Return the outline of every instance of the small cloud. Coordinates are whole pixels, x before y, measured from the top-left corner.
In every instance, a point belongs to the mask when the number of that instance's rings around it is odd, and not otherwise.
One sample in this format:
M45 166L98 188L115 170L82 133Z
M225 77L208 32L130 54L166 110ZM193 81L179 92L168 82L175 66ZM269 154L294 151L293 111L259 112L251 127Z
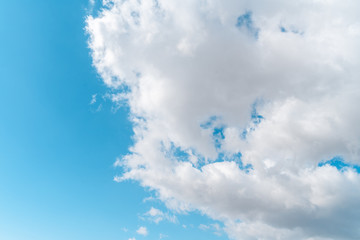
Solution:
M147 236L145 235L148 235L148 232L146 227L142 226L136 231L139 235Z
M160 221L167 220L173 223L174 223L178 220L177 219L175 215L170 215L169 213L165 213L158 209L153 207L151 207L151 209L147 212L144 215L148 217L148 219L156 223L159 223Z
M154 197L150 196L151 197L147 197L143 199L143 203L145 203L149 201L153 201L156 200Z
M155 217L156 216L163 216L164 214L162 211L153 207L151 207L151 208L147 213L147 215Z
M204 231L211 230L209 231L213 231L214 234L218 236L221 236L223 231L221 227L218 223L214 223L214 224L207 225L203 224L200 224L198 228Z
M205 231L206 230L207 230L211 227L209 226L204 224L200 224L198 228Z
M124 179L120 176L115 176L113 179L113 181L118 182L122 182L123 180Z
M128 240L136 240L136 238L134 236L133 238L129 238Z
M95 104L97 100L97 94L93 94L91 98L90 105Z
M124 227L123 226L122 231L127 232L128 232L128 229Z
M102 103L98 103L98 94L93 94L91 97L91 99L89 103L89 104L93 106L93 107L92 111L97 112L101 111L103 106ZM96 104L97 103L99 104Z

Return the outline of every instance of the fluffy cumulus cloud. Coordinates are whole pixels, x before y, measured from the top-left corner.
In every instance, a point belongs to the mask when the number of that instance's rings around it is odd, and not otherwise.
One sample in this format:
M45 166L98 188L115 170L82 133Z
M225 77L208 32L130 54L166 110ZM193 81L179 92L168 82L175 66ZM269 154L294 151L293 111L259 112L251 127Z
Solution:
M248 0L171 0L140 1L136 0L107 0L98 16L87 18L87 29L94 65L108 87L112 89L114 102L129 105L134 134L134 143L127 155L117 162L124 170L124 174L115 178L119 181L131 179L153 190L170 210L181 213L196 210L224 223L224 229L231 239L301 239L315 240L360 238L360 190L359 160L360 150L360 64L360 2L353 0L252 1ZM154 209L148 215L162 218Z

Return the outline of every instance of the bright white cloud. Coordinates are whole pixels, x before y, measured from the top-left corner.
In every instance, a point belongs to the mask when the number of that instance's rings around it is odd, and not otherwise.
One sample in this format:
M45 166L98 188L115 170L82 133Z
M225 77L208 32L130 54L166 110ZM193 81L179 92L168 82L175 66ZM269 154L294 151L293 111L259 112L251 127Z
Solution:
M360 18L358 13L360 2L353 0L339 1L306 0L295 3L291 1L237 1L233 0L171 1L159 0L155 1L108 1L100 16L87 18L87 28L94 65L108 86L119 91L112 98L116 103L129 104L134 130L134 144L129 150L129 154L115 164L127 170L114 180L120 181L131 179L139 181L141 185L153 189L168 208L179 212L197 210L225 224L225 230L232 239L360 239L360 212L357 207L360 200L360 175L351 167L337 168L329 165L319 166L320 163L340 155L348 165L360 164L360 112L357 105L360 101Z
M140 235L146 236L147 234L148 236L148 231L146 227L142 226L140 227L139 228L136 232Z

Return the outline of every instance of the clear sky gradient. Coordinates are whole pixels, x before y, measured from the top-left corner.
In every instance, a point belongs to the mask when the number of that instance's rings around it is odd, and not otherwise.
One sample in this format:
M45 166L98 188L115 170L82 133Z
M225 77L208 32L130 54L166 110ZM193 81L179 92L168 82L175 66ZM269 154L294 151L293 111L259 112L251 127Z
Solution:
M114 104L102 97L108 90L103 84L92 65L85 32L85 20L89 7L87 0L41 1L0 1L0 189L0 240L46 240L50 239L89 240L126 240L133 237L137 239L159 239L161 233L169 239L227 239L215 235L210 231L203 231L197 227L201 224L211 224L215 222L198 214L178 216L176 224L165 220L157 224L142 218L143 214L149 210L151 206L164 210L162 204L156 201L142 201L153 194L133 182L115 183L112 178L121 170L113 167L116 158L125 154L131 143L132 128L127 119L128 113L126 108L121 108L114 112ZM146 226L149 233L146 237L135 233L140 226ZM93 94L97 94L97 102L90 105Z

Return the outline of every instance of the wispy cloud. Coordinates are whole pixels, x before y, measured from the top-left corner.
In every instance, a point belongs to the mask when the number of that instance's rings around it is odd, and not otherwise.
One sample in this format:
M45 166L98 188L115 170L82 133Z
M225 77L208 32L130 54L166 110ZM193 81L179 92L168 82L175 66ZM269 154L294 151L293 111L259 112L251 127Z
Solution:
M199 227L199 229L204 230L208 230L210 227L209 226L204 224L200 224Z
M97 94L93 94L91 98L90 105L95 104L97 100Z
M160 233L159 235L159 239L163 239L168 237L170 236Z
M224 231L221 226L217 223L212 223L214 224L205 225L207 224L201 224L197 227L200 229L204 231L212 231L215 235L220 236L222 235Z
M87 14L89 15L93 14L95 6L95 2L96 4L95 0L89 0L88 3L88 5L86 9Z
M156 208L152 207L151 208L151 209L143 215L148 218L147 219L156 223L158 223L164 220L166 220L170 222L175 223L177 222L177 219L175 215L172 215L168 213L164 213L164 212Z

